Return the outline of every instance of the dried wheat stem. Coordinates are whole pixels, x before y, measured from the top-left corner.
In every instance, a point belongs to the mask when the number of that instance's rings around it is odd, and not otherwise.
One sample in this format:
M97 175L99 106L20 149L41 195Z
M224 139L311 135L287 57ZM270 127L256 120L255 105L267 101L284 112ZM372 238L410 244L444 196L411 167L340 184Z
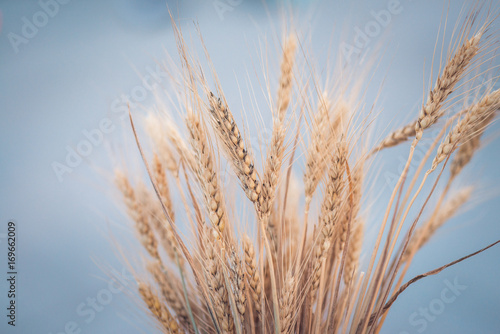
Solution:
M479 44L483 33L481 31L469 39L465 41L446 64L441 75L439 76L433 89L429 94L427 101L421 110L415 126L416 139L420 140L424 130L436 122L443 115L442 105L446 99L453 91L456 84L460 81L473 59L480 50Z
M148 284L139 281L139 293L146 304L148 308L155 317L163 327L167 333L175 334L180 333L179 327L175 320L171 315L167 308L162 304L157 296Z

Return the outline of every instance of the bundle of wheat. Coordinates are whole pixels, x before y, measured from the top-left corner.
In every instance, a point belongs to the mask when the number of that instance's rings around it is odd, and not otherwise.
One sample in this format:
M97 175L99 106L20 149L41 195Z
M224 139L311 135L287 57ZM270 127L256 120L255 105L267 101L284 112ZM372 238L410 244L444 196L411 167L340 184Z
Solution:
M146 128L154 143L151 158L143 150L131 117L132 127L152 184L151 189L140 182L134 186L123 172L116 171L116 182L149 259L143 269L151 274L149 283L138 274L138 292L161 330L166 333L337 333L375 333L380 331L389 309L400 293L420 278L437 273L469 256L403 283L403 279L414 256L444 223L463 207L472 195L472 187L450 191L453 182L480 146L480 138L500 107L500 90L486 89L459 112L451 113L449 105L452 96L454 107L466 99L466 94L454 95L462 80L495 53L494 35L486 34L493 21L488 18L483 25L477 26L477 12L472 12L466 17L450 47L441 71L414 121L390 134L371 149L364 144L369 122L355 123L361 118L356 88L349 91L342 82L336 83L337 91L322 90L301 80L314 76L298 65L300 39L294 34L287 34L282 48L281 65L275 103L270 104L273 121L269 144L258 154L245 137L242 125L237 123L212 66L212 82L191 54L178 27L174 24L182 66L176 79L186 129L160 114L150 114ZM373 222L364 215L367 193L364 181L380 151L404 142L413 139L406 164L393 189L389 201L379 200L386 213L381 221ZM231 188L221 180L227 164L231 168L252 211L243 217L232 210L238 188ZM439 168L444 169L455 151L447 183L428 219L417 227L436 185L446 174L432 172ZM442 126L416 170L410 173L414 151L430 126ZM374 249L364 249L364 232L369 225L378 227ZM303 189L291 171L300 160L299 155L304 157ZM426 199L414 220L405 225L409 213L420 196ZM365 250L370 254L365 268L360 267L360 256ZM489 84L472 80L475 84L471 91ZM179 221L177 211L186 211L185 221ZM423 187L434 174L434 187ZM180 198L183 207L175 207L173 198ZM262 157L262 171L256 164L258 155ZM429 159L434 154L429 170L423 173Z

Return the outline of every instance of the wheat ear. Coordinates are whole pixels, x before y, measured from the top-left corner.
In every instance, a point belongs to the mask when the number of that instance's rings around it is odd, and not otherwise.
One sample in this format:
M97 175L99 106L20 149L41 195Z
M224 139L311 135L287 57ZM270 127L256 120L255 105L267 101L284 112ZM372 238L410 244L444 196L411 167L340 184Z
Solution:
M426 103L421 110L418 119L398 129L387 136L374 150L374 152L387 148L395 146L413 137L420 139L424 130L434 124L443 115L442 105L446 99L453 91L455 86L461 79L474 57L480 51L479 43L483 34L481 32L464 42L447 63L442 73L438 78L433 89L430 92Z
M296 39L294 35L289 35L286 41L284 46L280 69L281 71L279 83L277 106L278 106L278 118L283 119L291 98L292 83L293 75L293 68L295 61Z
M213 306L220 328L225 333L232 333L234 329L234 322L228 296L228 291L225 286L224 269L223 271L221 260L216 253L214 242L208 235L206 235L204 244L205 248L205 268L207 275L207 283L211 294Z
M421 138L424 130L436 122L443 115L442 105L447 98L453 91L456 84L460 81L473 59L479 51L482 34L482 30L468 40L466 40L447 63L442 73L437 80L434 88L430 92L426 103L421 110L415 126L415 134L417 141Z
M271 142L268 149L262 183L262 198L259 209L269 235L274 254L276 253L277 247L276 227L274 223L277 219L268 219L274 203L276 192L282 166L285 148L284 143L286 135L286 128L284 123L286 111L289 105L292 86L292 81L294 60L296 44L295 37L291 34L286 43L283 52L281 67L280 83L278 91L278 108L273 118L273 128Z
M350 238L348 247L347 252L345 264L345 269L343 275L344 281L347 287L349 286L352 278L354 276L359 265L359 259L361 252L363 240L364 228L364 222L358 219L357 223L354 225L353 232Z
M343 176L345 168L346 153L346 149L345 145L340 144L332 157L331 166L328 172L328 177L325 192L321 209L319 234L315 246L312 271L311 275L312 279L311 295L313 299L319 286L322 266L324 262L323 260L327 255L333 240L332 240L334 233L335 223L339 215L342 189L344 185L343 180Z
M177 162L169 145L167 138L165 134L165 129L166 128L162 127L163 122L160 118L153 114L149 114L146 119L146 129L148 133L152 139L157 150L159 158L161 162L173 175L177 176L179 167Z
M139 281L139 293L150 311L160 323L167 333L175 334L180 333L178 325L166 307L162 304L157 296L148 284Z
M148 252L153 258L160 259L157 247L157 242L141 203L137 197L136 193L127 178L122 172L117 170L115 173L115 178L118 189L122 192L123 198L128 210L130 217L135 221L135 225L140 237L140 240L142 244Z
M137 187L137 197L139 197L143 206L143 211L149 223L157 233L160 242L170 259L176 262L176 255L182 268L184 264L184 258L177 252L178 246L177 240L175 238L172 228L165 219L162 211L161 204L155 196L147 189L145 185L141 183ZM166 204L167 211L168 213L168 208Z
M178 130L177 126L168 119L165 123L165 132L169 141L190 170L196 171L196 165L197 165L195 161L193 152L186 143L181 135Z
M234 171L239 179L247 197L256 205L260 205L261 186L258 179L257 174L254 168L254 161L245 145L244 141L229 109L223 100L210 93L208 97L210 107L209 109L216 132L222 143L227 156L228 156Z
M210 147L208 144L204 129L200 123L199 117L192 113L186 119L190 135L192 147L196 157L195 161L196 165L196 170L198 177L200 186L202 190L206 208L209 214L210 221L217 232L216 235L222 235L227 221L225 206L221 187L219 183L219 179L215 169L213 155Z
M243 247L245 258L246 279L250 288L250 294L253 301L253 309L257 312L257 316L260 316L261 311L262 287L262 283L257 265L257 261L255 252L253 244L250 238L246 234L243 237Z
M310 143L306 153L306 169L304 175L304 183L306 203L310 202L323 173L327 158L326 155L328 151L325 147L328 142L328 136L326 132L328 128L329 118L328 114L331 107L330 101L326 97L325 93L320 100L317 113L312 124L311 137Z
M294 320L293 318L295 310L294 296L295 292L295 279L289 272L286 276L285 281L283 288L281 292L280 301L280 324L281 334L286 334L291 333L293 326Z
M230 266L232 274L231 277L233 289L233 293L237 310L240 318L242 328L245 329L244 322L245 318L247 297L245 285L245 275L242 263L235 249L232 249L230 253Z
M413 122L402 127L398 129L390 134L373 150L374 152L382 150L382 149L392 147L397 145L408 140L416 135L415 128L417 124L417 121L413 121Z
M177 286L173 285L173 278L160 263L156 261L157 262L152 262L147 266L148 270L153 276L167 304L173 311L177 317L182 326L190 332L194 331L193 330L187 311L182 301L182 297L178 293Z
M469 162L472 158L475 152L479 149L480 145L480 139L485 130L489 123L491 123L493 117L495 117L495 112L491 112L489 116L486 117L480 122L471 129L471 138L463 142L460 146L451 164L450 169L450 179L454 179Z
M431 167L430 171L435 170L440 163L455 150L456 147L465 139L470 138L475 127L480 124L484 125L484 121L493 119L492 114L494 114L496 110L500 108L500 89L497 90L486 95L478 102L470 107L463 119L458 122L448 134L445 139L440 145Z
M352 223L356 220L361 204L363 177L364 170L363 169L363 162L360 161L353 172L352 177L352 188L344 195L348 198L343 203L348 206L348 208L339 220L338 228L335 230L336 236L334 255L339 257L342 253L346 242L348 232L348 228L352 228ZM351 202L349 198L352 198L352 204Z

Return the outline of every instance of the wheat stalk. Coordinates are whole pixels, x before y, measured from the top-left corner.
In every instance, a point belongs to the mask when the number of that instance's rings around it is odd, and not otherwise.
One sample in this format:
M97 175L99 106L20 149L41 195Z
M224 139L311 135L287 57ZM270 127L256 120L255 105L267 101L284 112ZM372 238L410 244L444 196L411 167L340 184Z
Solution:
M223 92L214 67L204 46L213 78L209 78L200 62L186 45L180 29L173 23L181 64L179 76L171 73L180 107L171 108L182 112L187 133L167 115L148 116L145 126L152 143L151 151L144 151L131 116L132 128L155 193L141 181L132 184L123 172L115 171L115 182L144 250L145 267L136 269L139 293L151 315L165 333L348 333L379 333L389 311L397 297L414 282L445 269L487 249L493 245L402 283L414 256L442 225L464 207L472 196L470 187L455 191L454 183L479 147L486 128L493 122L500 107L500 90L490 91L491 85L476 76L467 82L475 86L464 92L460 92L466 85L459 85L468 73L490 65L490 60L495 58L496 44L486 32L493 21L488 21L471 34L479 13L472 11L451 43L436 80L414 121L391 133L366 156L365 146L370 140L373 113L362 114L368 94L359 94L363 79L353 75L353 79L345 78L350 68L342 67L334 71L332 83L320 84L308 55L296 53L297 45L303 45L295 34L288 34L282 49L276 98L270 97L272 89L266 86L273 120L271 140L254 153L241 130L255 131L247 123L237 124ZM389 197L379 196L383 189L371 186L382 173L376 152L413 138L406 162ZM460 112L450 116L427 148L419 143L424 132L455 106L463 103L468 92L479 92L485 86L488 91ZM431 173L456 150L456 154L449 166L450 175L443 188L437 186L444 174ZM416 148L421 148L426 152L417 169L410 168ZM237 176L240 188L221 181L227 169ZM383 219L369 213L372 207L385 209ZM438 202L429 215L428 202L437 192ZM368 249L370 233L374 228L377 233L373 249ZM141 270L150 276L155 288L144 282ZM362 252L368 251L369 262L365 264ZM435 176L432 187L428 186L430 175ZM423 215L430 217L422 224L418 223ZM489 66L482 74L495 70ZM294 175L302 175L302 183ZM430 170L427 164L434 157Z

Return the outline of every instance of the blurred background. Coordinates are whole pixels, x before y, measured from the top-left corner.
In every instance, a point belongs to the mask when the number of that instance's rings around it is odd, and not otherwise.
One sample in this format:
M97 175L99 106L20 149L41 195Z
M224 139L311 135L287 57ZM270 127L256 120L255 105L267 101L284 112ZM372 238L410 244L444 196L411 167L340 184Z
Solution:
M117 207L108 177L119 156L115 151L125 142L131 142L130 126L122 116L126 102L148 106L154 103L150 85L167 85L168 78L158 65L169 54L176 57L176 47L168 9L190 39L197 40L196 23L200 29L230 103L241 104L240 85L248 80L258 87L253 74L264 49L275 50L280 33L283 6L272 1L234 0L132 0L84 1L74 0L4 1L0 2L0 291L0 333L154 333L155 329L126 293L110 289L109 268L115 268L128 287L134 284L126 267L118 259L112 240L116 235L133 233L120 224L125 218ZM322 1L294 0L284 6L294 14L297 29L307 32L308 52L321 64L340 42L352 43L357 30L378 23L378 30L359 51L361 55L378 56L376 73L365 97L371 104L378 95L376 109L379 113L376 139L417 116L416 106L421 102L423 79L428 77L437 35L448 5L449 25L448 38L465 1L406 0ZM389 313L382 333L500 333L499 246L482 254L413 285L396 302ZM462 183L479 185L481 200L477 207L450 221L416 257L407 278L435 268L474 251L500 238L498 186L500 182L499 142L493 141L477 155L462 177ZM18 244L17 320L15 329L7 324L6 244L5 235L9 219L17 222ZM388 196L390 175L398 172L397 166L407 157L408 145L383 153L377 164L382 172L371 180L374 189L380 189L380 200ZM455 301L438 308L442 292L450 284L460 285ZM90 147L83 147L81 143L97 128L104 134ZM388 20L377 21L377 12L396 8ZM89 153L81 159L67 157L78 148ZM490 138L496 137L498 126L494 125L488 132ZM499 36L498 20L490 30ZM373 207L374 217L381 217L380 209ZM488 67L500 66L498 57ZM436 311L424 316L422 308ZM494 3L492 10L500 10L500 4Z

